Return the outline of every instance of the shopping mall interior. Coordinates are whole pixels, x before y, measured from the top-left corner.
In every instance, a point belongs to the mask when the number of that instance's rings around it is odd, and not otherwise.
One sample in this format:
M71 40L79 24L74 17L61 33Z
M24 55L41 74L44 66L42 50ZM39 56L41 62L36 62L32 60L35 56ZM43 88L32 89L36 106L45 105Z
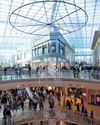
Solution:
M0 125L100 125L100 0L0 0Z

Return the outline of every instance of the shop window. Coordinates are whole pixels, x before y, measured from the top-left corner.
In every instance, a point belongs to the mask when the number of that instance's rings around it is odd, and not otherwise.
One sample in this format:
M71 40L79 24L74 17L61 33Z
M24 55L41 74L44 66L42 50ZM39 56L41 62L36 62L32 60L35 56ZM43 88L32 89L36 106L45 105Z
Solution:
M96 104L99 105L100 105L100 95L97 95L96 98Z
M59 42L58 48L58 52L60 55L60 44Z
M44 55L47 54L47 46L43 46L42 51L43 56Z
M42 47L39 47L38 50L38 56L41 56L42 54Z
M48 53L50 53L50 44L48 44Z
M68 95L70 96L74 96L76 98L81 98L82 94L82 90L81 89L73 88L75 87L71 88L68 88Z
M24 59L26 59L26 52L24 52Z
M52 53L56 53L56 43L52 43L50 47L50 49Z
M61 55L65 55L65 50L64 46L61 46L61 50L60 48L61 52Z
M38 48L36 48L35 50L36 58L38 55Z
M32 57L35 57L36 56L35 51L35 49L33 49L32 52Z
M91 104L94 104L95 102L95 95L91 95Z
M21 60L22 59L22 55L20 54L18 55L17 56L17 60Z

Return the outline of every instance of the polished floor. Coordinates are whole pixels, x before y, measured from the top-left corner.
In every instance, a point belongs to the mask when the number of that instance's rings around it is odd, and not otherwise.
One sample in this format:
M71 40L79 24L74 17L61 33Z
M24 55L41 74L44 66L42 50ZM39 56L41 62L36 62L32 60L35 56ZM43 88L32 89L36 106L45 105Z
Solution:
M12 112L12 118L11 122L8 122L7 125L13 124L11 125L13 125L19 121L25 121L25 119L33 119L31 120L35 123L32 125L40 125L40 121L47 121L48 123L48 125L52 125L54 124L49 124L53 119L56 123L60 121L61 120L62 120L62 124L60 125L66 125L71 122L76 124L79 123L79 125L100 125L100 107L98 106L91 105L87 105L85 104L88 110L88 117L90 114L91 109L95 110L94 111L94 119L93 124L91 121L90 116L88 120L83 118L85 117L84 116L77 113L76 115L75 113L76 107L74 106L73 110L69 111L68 109L67 111L65 107L63 107L62 99L60 105L60 107L57 100L55 100L54 113L52 114L49 113L49 106L47 100L44 102L44 110L40 111L34 111L33 109L31 110L28 109L28 104L27 100L25 103L25 108L23 112L21 108L20 108L16 111ZM4 125L4 121L2 112L3 110L3 108L1 108L0 113L0 125ZM53 125L58 125L56 124L55 124Z
M17 112L16 111L12 112L12 118L11 123L8 123L8 125L16 123L18 121L24 120L28 118L32 118L34 122L34 125L39 125L41 124L37 121L43 120L42 121L46 119L49 123L50 121L50 119L56 119L56 123L60 120L62 120L66 122L62 122L61 125L65 125L69 122L79 123L81 125L86 125L90 124L95 125L100 125L100 107L95 105L85 104L88 110L88 114L90 115L90 111L93 110L94 112L94 122L92 123L86 120L84 120L84 117L79 114L75 114L76 107L74 106L73 105L73 110L69 111L69 110L66 111L65 107L64 109L62 102L60 106L58 104L57 99L55 102L54 114L50 115L49 111L49 107L47 102L44 102L44 109L43 111L39 111L29 110L27 105L29 104L26 101L25 106L25 110L23 111L19 108ZM46 74L48 73L44 71L42 72L37 73L39 74L33 73L30 75L26 73L26 74L17 75L12 72L8 72L8 74L4 75L4 73L1 74L2 79L0 80L6 80L21 79L28 78L26 79L33 78L70 78L74 79L73 72L70 70L65 70L67 71L59 72L54 72L51 74ZM78 78L74 78L77 79L81 79L94 80L94 79L91 74L87 71L81 71ZM4 125L3 114L3 105L2 108L0 110L0 125Z

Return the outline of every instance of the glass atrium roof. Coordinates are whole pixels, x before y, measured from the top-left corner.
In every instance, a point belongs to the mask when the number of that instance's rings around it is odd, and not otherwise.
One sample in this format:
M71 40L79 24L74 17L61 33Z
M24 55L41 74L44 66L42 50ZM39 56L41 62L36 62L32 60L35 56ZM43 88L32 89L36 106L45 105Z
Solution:
M56 27L66 39L69 44L73 47L80 51L80 48L85 54L86 52L90 53L90 50L92 43L95 30L99 30L100 28L100 0L47 0L43 1L39 0L0 0L0 50L9 49L7 50L13 49L11 50L17 49L21 47L25 44L27 44L34 40L33 39L37 37L42 38L46 36Z

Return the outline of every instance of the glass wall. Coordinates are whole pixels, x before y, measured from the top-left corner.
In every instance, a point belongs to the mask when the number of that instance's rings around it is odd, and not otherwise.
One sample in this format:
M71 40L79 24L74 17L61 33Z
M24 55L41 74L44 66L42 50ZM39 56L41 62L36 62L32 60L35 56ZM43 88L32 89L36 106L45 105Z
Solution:
M6 49L8 50L4 49L6 50L0 50L0 66L2 67L9 66L13 66L11 65L15 64L15 60L14 55L16 54L16 50L12 50Z
M93 53L91 49L89 48L76 48L75 51L75 61L78 62L86 62L90 64L93 64Z

